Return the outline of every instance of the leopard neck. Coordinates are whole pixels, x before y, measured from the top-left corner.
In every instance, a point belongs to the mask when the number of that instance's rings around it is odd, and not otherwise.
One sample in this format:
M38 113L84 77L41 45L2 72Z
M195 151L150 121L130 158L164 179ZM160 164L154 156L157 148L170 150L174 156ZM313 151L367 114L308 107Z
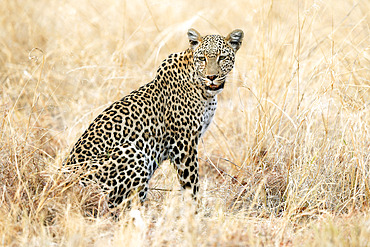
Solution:
M181 88L185 84L194 88L195 91L196 89L205 101L216 96L208 94L202 81L200 80L194 65L193 58L193 52L190 48L182 52L171 54L162 62L157 71L155 82L166 88L172 84L180 84Z

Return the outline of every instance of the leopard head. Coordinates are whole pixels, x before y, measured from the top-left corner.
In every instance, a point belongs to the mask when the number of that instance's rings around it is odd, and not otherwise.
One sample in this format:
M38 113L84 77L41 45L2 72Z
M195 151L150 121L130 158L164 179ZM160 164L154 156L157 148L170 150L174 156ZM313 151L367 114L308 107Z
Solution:
M189 39L190 47L193 51L193 56L194 66L199 79L206 90L211 95L215 95L219 93L223 90L227 74L230 72L234 65L235 59L235 55L242 43L242 40L244 35L242 30L238 29L234 30L226 37L219 35L210 35L202 36L194 29L189 29L187 34Z

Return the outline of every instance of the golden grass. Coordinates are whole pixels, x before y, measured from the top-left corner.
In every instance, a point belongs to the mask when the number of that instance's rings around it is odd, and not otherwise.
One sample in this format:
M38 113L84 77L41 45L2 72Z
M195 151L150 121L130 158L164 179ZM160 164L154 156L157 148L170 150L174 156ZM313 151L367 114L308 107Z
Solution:
M209 246L369 246L370 232L369 202L370 198L370 53L370 1L241 1L161 1L45 1L2 1L0 11L0 245L9 246ZM237 56L236 65L222 94L214 123L200 144L201 200L198 213L194 215L194 205L178 192L179 186L172 167L166 162L152 178L149 198L144 207L134 206L132 212L123 212L117 221L103 213L99 218L89 217L86 207L94 193L68 184L68 179L61 178L58 169L74 142L96 115L112 102L152 79L159 64L167 55L187 48L186 30L192 26L203 34L218 33L225 35L237 27L245 31L244 43Z

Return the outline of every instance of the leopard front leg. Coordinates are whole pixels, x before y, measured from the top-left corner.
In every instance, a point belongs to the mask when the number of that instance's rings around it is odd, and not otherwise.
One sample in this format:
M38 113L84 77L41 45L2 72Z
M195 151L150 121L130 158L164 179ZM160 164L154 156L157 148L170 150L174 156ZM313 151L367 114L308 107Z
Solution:
M183 189L191 189L192 196L196 201L197 197L197 194L199 190L199 176L198 171L199 169L198 164L197 149L197 145L194 147L187 147L183 145L182 141L179 141L174 148L173 162L176 170L179 181ZM179 150L179 147L184 147L184 150Z

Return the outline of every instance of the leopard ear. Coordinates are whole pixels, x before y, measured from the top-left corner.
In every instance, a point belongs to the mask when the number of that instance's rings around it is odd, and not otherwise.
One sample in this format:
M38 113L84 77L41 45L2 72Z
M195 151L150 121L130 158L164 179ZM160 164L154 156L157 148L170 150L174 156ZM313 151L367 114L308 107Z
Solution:
M197 48L202 40L202 38L199 32L192 28L190 28L187 33L191 49L194 50Z
M243 31L239 29L235 29L237 30L232 31L226 38L227 43L233 48L235 52L239 49L242 43L242 42L244 35Z

